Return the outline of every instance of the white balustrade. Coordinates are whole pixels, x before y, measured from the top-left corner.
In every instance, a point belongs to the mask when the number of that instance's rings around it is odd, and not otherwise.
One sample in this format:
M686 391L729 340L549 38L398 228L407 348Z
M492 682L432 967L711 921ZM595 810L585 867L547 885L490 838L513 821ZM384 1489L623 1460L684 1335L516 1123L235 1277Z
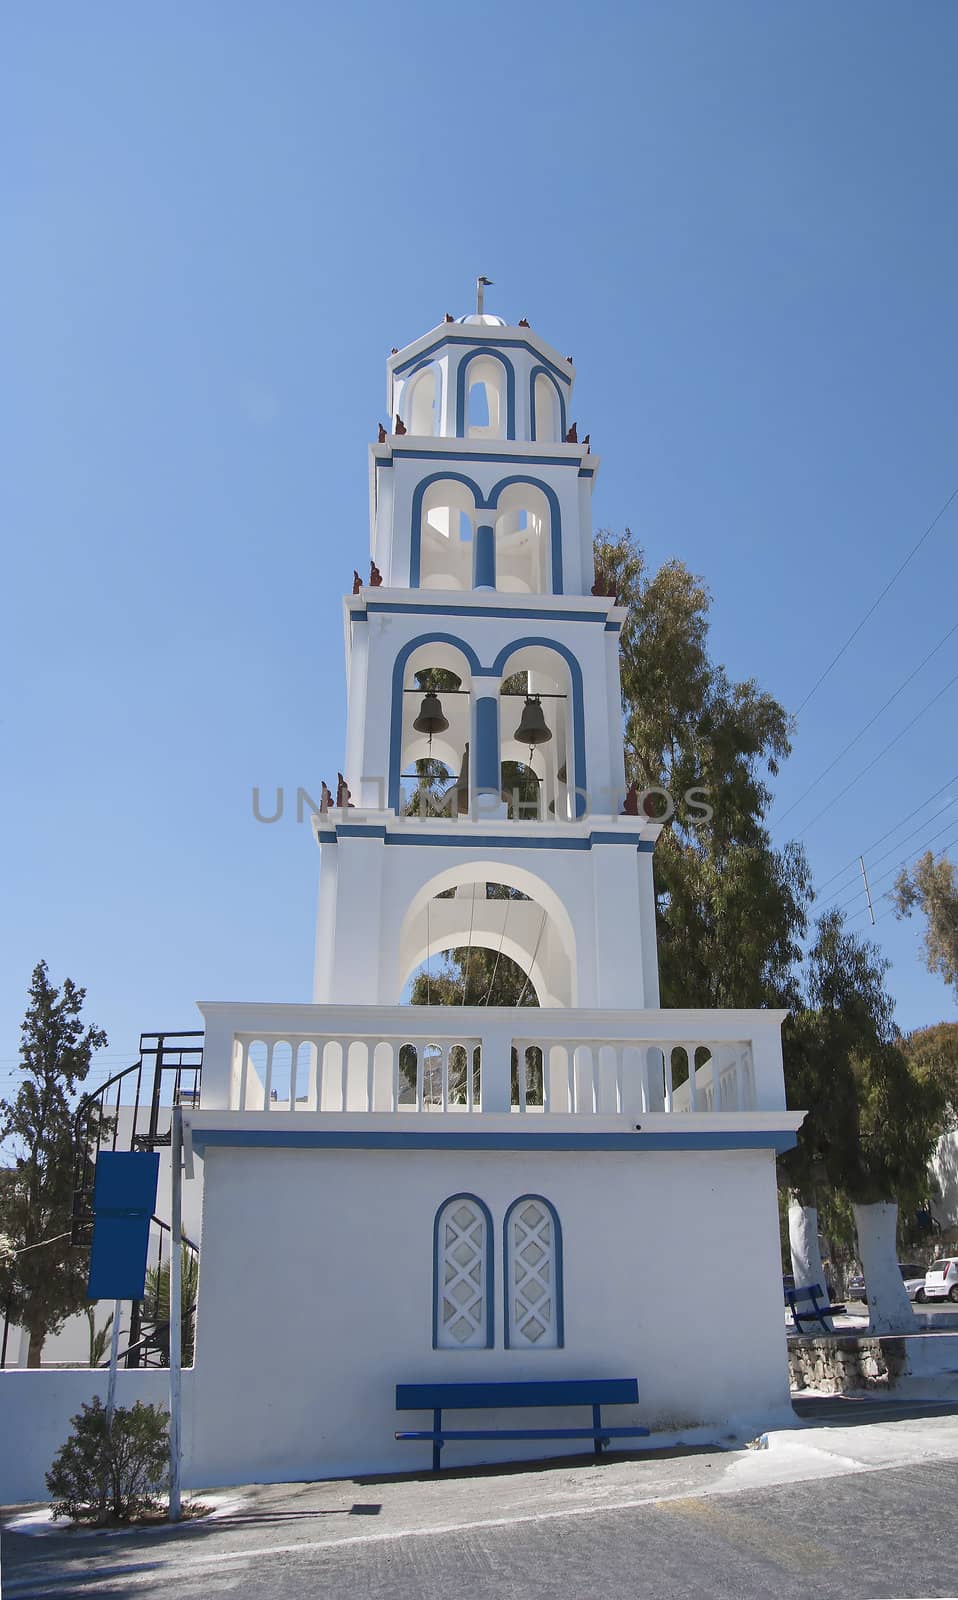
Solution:
M202 1106L255 1111L446 1113L512 1112L518 1115L553 1113L580 1116L737 1113L785 1108L778 1012L589 1012L551 1008L513 1012L498 1008L276 1006L209 1006Z

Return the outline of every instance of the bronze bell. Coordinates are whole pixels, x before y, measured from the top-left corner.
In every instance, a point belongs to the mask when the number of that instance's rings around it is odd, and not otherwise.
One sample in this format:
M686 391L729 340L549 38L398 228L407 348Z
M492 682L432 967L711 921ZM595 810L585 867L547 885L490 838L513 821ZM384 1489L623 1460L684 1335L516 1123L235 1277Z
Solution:
M427 691L423 698L419 714L413 724L415 731L427 734L430 742L435 734L443 733L449 726L449 721L444 715L438 695L433 691Z
M524 706L520 723L514 736L517 743L534 747L552 739L552 732L546 725L539 696L527 695Z

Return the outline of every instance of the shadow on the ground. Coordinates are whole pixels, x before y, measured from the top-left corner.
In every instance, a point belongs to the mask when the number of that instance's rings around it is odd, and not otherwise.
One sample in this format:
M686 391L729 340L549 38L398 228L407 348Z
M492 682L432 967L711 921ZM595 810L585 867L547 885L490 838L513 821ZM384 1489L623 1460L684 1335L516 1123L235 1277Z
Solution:
M369 1486L421 1481L432 1483L462 1479L525 1474L586 1467L602 1467L631 1462L673 1459L722 1453L742 1447L736 1442L728 1441L721 1443L716 1441L695 1445L677 1445L639 1451L617 1451L596 1456L592 1452L516 1461L442 1467L438 1474L427 1467L411 1471L358 1476L351 1480L361 1486Z
M879 1422L919 1420L932 1415L958 1415L958 1401L953 1399L943 1400L902 1399L872 1394L838 1394L826 1396L808 1396L792 1395L792 1405L798 1419L805 1423L818 1423L824 1426L863 1426Z

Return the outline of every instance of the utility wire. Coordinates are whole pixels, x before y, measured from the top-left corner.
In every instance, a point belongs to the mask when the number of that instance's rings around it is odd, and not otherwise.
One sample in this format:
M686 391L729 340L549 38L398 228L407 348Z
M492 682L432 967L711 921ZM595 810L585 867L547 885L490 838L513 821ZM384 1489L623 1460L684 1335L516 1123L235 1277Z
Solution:
M905 848L924 850L944 832L948 831L954 824L955 820L953 816L945 825L934 833L919 846L910 841L905 841L892 847L874 860L868 864L870 870L892 855L897 854L903 843ZM831 894L825 904L830 904L839 899L848 891L855 879L850 879ZM939 816L951 807L946 807L934 815ZM924 826L928 825L935 818L930 818Z
M530 964L530 969L519 997L516 1003L517 1006L521 1006L523 1000L531 979L531 973L536 961L542 937L544 931L547 912L543 911L542 921Z
M468 970L471 951L474 920L477 883L473 882L472 888L470 920L465 963L464 962L461 1005L465 1005L466 994L468 979ZM486 886L483 882L483 892L486 893Z
M903 859L872 883L872 889L903 868L912 865L925 851L924 847L907 859ZM951 846L958 842L958 833L935 853L936 857L944 855ZM838 909L843 912L857 900L864 891L861 891Z
M796 710L795 715L799 715L816 693L909 564L958 495L957 485L945 502L857 625L827 666Z
M957 672L931 700L926 703L915 715L851 781L807 823L798 837L804 837L805 833L858 783L917 723L942 697L958 680Z
M777 820L779 823L801 804L804 800L833 769L854 747L918 674L958 630L957 621L936 645L913 670L860 730L832 760L796 800L792 802Z
M915 816L953 784L958 783L958 774L956 774L917 806L908 812L862 852L867 855L901 827L912 821ZM857 866L858 856L834 873L820 885L820 891L846 872L850 866ZM939 815L955 802L953 798L935 816ZM922 825L926 825L935 818L930 818Z

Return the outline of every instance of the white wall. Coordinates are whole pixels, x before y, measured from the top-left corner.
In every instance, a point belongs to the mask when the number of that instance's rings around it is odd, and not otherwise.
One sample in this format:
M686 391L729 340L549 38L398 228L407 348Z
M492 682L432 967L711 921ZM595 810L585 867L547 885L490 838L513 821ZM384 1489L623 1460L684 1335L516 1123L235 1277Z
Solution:
M0 1505L50 1499L44 1477L57 1450L71 1432L71 1418L97 1394L106 1401L106 1373L88 1370L6 1371L0 1374ZM153 1369L117 1373L117 1404L128 1407L138 1400L168 1407L169 1372ZM192 1372L184 1373L184 1484L194 1486L189 1471L190 1439L192 1411Z
M207 1152L202 1284L197 1339L193 1470L204 1483L275 1481L429 1467L429 1446L394 1442L394 1429L427 1426L428 1418L394 1412L394 1386L400 1381L637 1376L641 1404L608 1417L670 1433L706 1424L720 1434L737 1415L762 1420L789 1401L773 1157L767 1152L701 1154L513 1153L247 1151L221 1148ZM432 1349L433 1215L449 1194L473 1191L490 1207L496 1232L495 1349L469 1352ZM512 1351L503 1349L501 1231L507 1204L529 1190L542 1194L557 1207L564 1235L566 1343L556 1351ZM446 1464L549 1454L556 1445L511 1443L447 1446ZM526 1411L519 1426L582 1423L581 1413L542 1416ZM516 1413L485 1419L517 1423Z

